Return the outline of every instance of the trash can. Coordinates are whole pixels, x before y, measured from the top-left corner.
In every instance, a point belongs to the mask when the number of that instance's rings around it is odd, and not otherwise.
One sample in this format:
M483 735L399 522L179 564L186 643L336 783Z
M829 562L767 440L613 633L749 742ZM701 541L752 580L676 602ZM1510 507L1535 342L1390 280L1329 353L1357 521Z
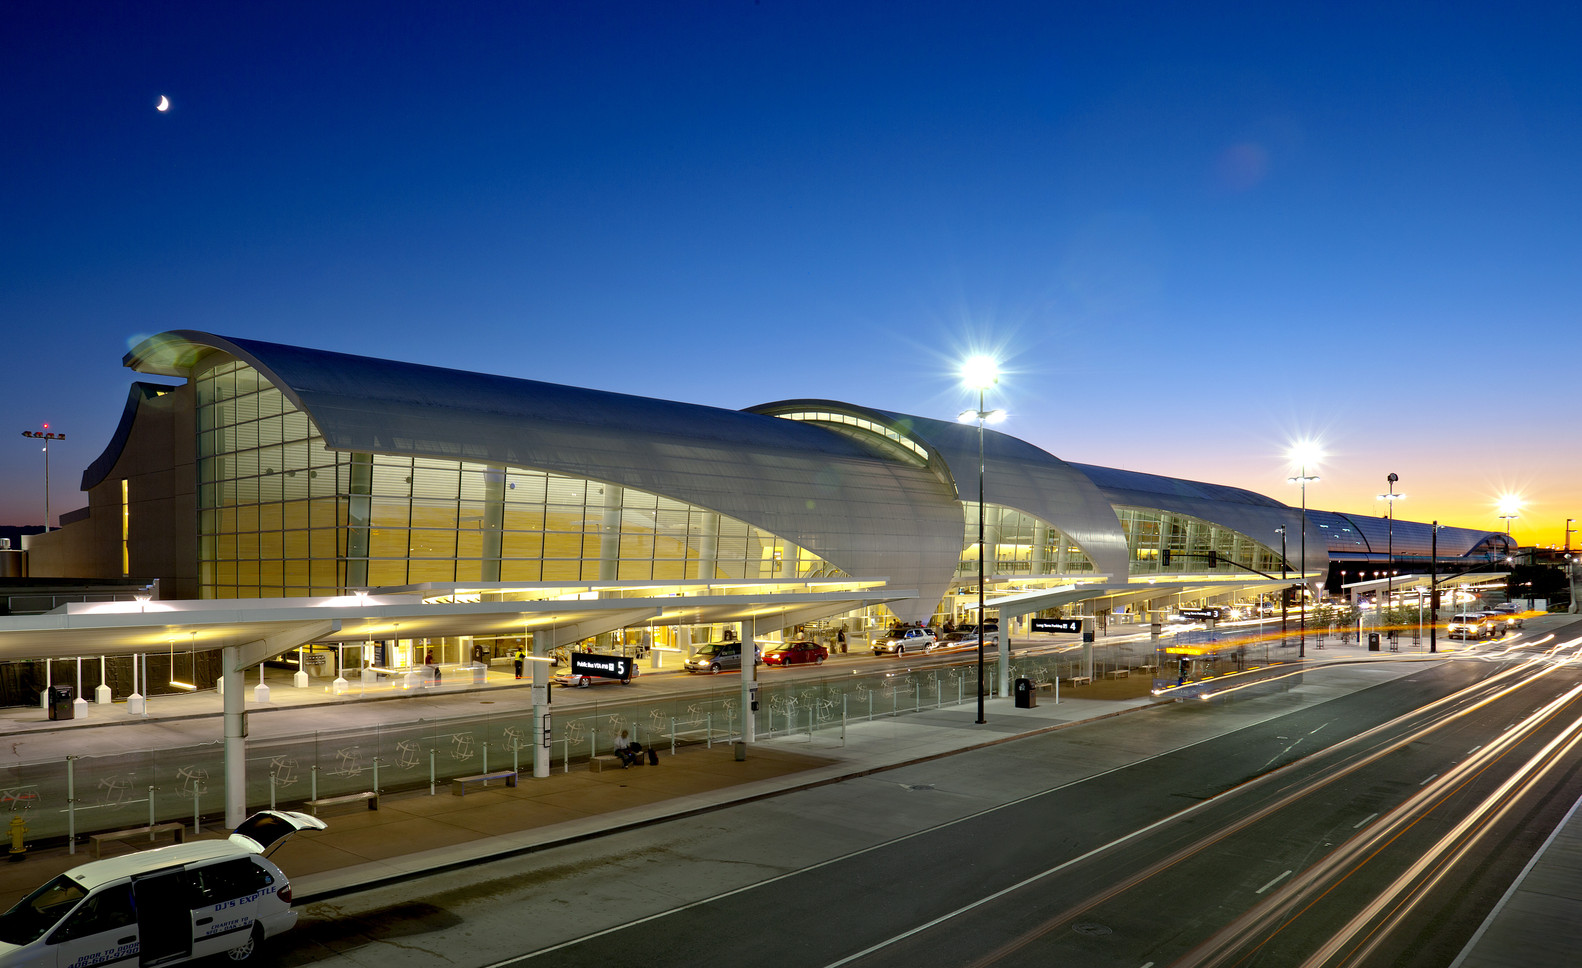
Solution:
M1015 679L1014 688L1015 708L1033 708L1037 706L1036 688L1033 680L1024 677Z
M1380 651L1380 634L1376 632L1370 632L1368 636L1368 651Z
M471 666L472 678L473 685L484 685L486 681L487 665L480 663L476 663Z
M1083 643L1091 643L1095 642L1095 632L1090 630L1086 630L1081 633Z
M73 688L68 685L51 685L48 691L48 719L53 720L74 720L74 703Z

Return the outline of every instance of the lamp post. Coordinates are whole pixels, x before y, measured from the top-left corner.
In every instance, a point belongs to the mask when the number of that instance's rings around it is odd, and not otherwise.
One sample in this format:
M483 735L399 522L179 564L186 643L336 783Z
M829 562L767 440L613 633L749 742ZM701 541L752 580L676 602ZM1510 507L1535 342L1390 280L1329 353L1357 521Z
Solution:
M49 443L53 440L64 440L66 435L49 432L49 423L44 423L42 432L25 431L21 434L25 437L40 439L44 440L43 449L45 461L45 511L44 528L47 533L50 529L50 506Z
M1579 607L1576 600L1574 560L1570 548L1570 536L1575 530L1572 526L1576 519L1566 519L1565 526L1565 558L1568 563L1567 568L1568 584L1571 600L1569 608L1571 613L1576 613Z
M1378 499L1387 501L1387 568L1386 573L1387 583L1385 603L1386 609L1392 604L1394 563L1393 558L1393 505L1396 500L1405 498L1405 494L1396 494L1393 489L1394 485L1399 479L1396 473L1392 472L1387 475L1388 493L1378 495Z
M1511 534L1511 521L1517 519L1519 515L1512 513L1498 515L1500 519L1506 521L1505 532L1508 536Z
M1302 609L1299 615L1299 658L1305 658L1305 604L1307 588L1306 583L1305 533L1306 513L1305 489L1308 482L1316 482L1320 479L1315 475L1311 476L1307 474L1306 467L1309 458L1308 454L1304 453L1299 456L1300 473L1297 477L1288 478L1288 483L1296 483L1301 485L1301 517L1300 572L1303 588Z
M1275 529L1280 535L1281 543L1282 575L1282 583L1287 580L1288 563L1286 545L1286 527L1282 525ZM1281 599L1281 618L1282 646L1284 645L1287 628L1287 587L1282 584Z
M985 391L998 382L998 366L994 360L985 356L973 356L965 362L962 369L963 382L967 387L978 390L978 406L976 410L961 411L957 420L966 423L977 422L979 447L978 540L977 678L978 688L976 724L985 724L984 656L985 652L985 587L986 575L984 482L985 478L984 427L986 422L998 422L1006 416L1002 410L985 411ZM1008 634L1008 627L1001 634Z

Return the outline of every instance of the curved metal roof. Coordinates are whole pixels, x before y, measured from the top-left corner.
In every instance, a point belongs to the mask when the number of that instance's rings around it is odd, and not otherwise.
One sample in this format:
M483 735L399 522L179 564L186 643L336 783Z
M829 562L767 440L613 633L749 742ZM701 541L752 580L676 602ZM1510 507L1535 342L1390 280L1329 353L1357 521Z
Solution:
M1281 543L1276 529L1286 527L1286 556L1294 569L1302 558L1301 511L1268 497L1246 489L1084 464L1072 464L1074 468L1088 476L1114 505L1147 508L1192 516L1241 533L1270 548L1278 549ZM1305 573L1326 572L1329 564L1326 542L1318 537L1313 521L1314 511L1308 510Z
M1383 557L1392 553L1398 557L1429 557L1434 550L1432 523L1396 519L1392 522L1387 518L1309 509L1310 532L1315 523L1326 537L1332 557L1362 556ZM1440 526L1436 552L1441 559L1504 554L1505 550L1493 550L1509 541L1502 532Z
M256 368L312 419L331 449L488 463L547 470L646 490L727 514L792 541L853 575L882 576L921 595L903 619L925 619L949 587L962 551L962 512L949 488L924 467L886 457L848 437L814 425L751 413L519 379L181 330L150 337L127 354L126 365L139 371L186 377L201 371L219 353Z
M1069 464L1031 444L1001 432L984 429L984 501L1018 510L1056 526L1093 560L1096 571L1124 581L1128 573L1129 552L1114 509L1091 481ZM978 426L825 400L799 399L770 403L748 408L752 412L770 414L800 411L828 411L861 417L890 427L897 433L922 443L938 459L943 461L958 501L976 502L978 479Z

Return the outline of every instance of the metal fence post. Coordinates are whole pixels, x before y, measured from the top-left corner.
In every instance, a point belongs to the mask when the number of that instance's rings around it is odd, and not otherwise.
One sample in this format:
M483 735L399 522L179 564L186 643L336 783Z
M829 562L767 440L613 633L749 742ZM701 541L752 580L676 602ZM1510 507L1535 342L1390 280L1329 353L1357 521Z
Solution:
M430 796L436 795L436 750L431 746L429 758L430 788Z
M67 781L68 846L68 854L75 854L76 839L75 834L75 808L74 765L75 755L68 755L66 759Z

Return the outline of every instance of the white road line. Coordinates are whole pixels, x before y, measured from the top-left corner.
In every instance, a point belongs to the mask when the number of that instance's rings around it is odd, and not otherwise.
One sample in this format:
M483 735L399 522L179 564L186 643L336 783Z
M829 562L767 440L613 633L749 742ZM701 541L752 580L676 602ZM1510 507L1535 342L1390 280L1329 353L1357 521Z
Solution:
M1275 877L1254 893L1261 895L1293 873L1293 870L1286 870L1285 872Z
M1425 785L1430 782L1441 774L1436 773L1427 778L1419 784L1420 787Z
M1309 736L1313 735L1325 728L1330 724L1326 722L1308 733Z
M1376 812L1369 815L1354 825L1352 829L1358 829L1380 815Z
M1467 751L1466 755L1470 755L1474 753L1483 748L1481 745L1474 747Z

